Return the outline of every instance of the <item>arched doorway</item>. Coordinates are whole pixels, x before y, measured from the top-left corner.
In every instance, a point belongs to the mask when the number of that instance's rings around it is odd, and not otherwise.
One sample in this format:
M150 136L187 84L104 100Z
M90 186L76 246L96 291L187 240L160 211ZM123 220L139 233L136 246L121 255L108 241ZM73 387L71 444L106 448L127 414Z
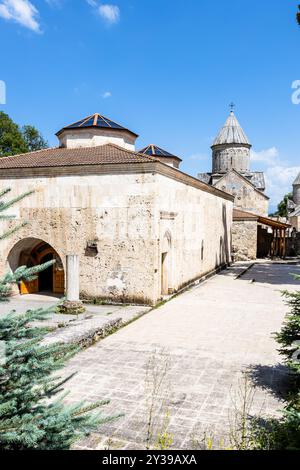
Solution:
M20 286L20 292L22 295L31 294L42 292L46 293L63 294L65 287L65 277L63 264L58 254L53 247L47 243L37 239L30 238L21 241L15 245L15 246L11 251L8 258L8 263L13 271L20 266L24 266L31 267L39 265L51 260L55 260L55 264L38 274L36 279L31 281L21 281Z
M171 250L171 236L169 232L167 232L164 237L162 245L161 254L161 294L165 296L172 293L172 281L171 277L172 273L171 265L172 267Z

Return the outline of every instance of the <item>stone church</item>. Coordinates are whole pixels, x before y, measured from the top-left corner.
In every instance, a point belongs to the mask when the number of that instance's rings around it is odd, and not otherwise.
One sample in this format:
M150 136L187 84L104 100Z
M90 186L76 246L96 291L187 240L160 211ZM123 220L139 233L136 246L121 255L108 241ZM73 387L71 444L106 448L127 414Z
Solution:
M240 194L248 201L245 207L258 209L263 214L266 210L267 199L263 192L263 181L260 176L249 172L248 163L249 144L241 133L230 151L226 146L227 136L222 134L214 146L214 172L210 175L213 185L184 173L180 169L181 158L152 144L138 152L135 147L137 134L98 113L63 127L57 134L59 142L58 147L15 156L0 158L0 190L11 188L11 198L32 190L33 194L20 201L11 212L17 219L3 222L3 230L7 230L19 222L28 221L26 226L1 242L0 270L2 274L8 269L14 270L21 265L33 266L55 258L56 263L34 281L21 283L20 290L22 294L42 292L67 293L68 300L95 299L106 301L137 303L154 305L167 295L174 293L211 272L231 262L231 235L233 203L235 197L228 193L228 187L238 180L238 199ZM221 160L226 156L226 171L231 169L227 176Z
M249 260L267 256L285 256L285 245L286 229L290 226L268 219L269 199L265 192L266 187L264 173L250 170L251 145L244 131L232 110L227 120L212 144L212 173L202 173L198 175L199 180L208 184L213 187L231 194L234 198L233 224L232 231L232 254L234 260Z
M234 196L234 206L238 209L240 209L264 216L268 216L269 199L265 193L265 181L263 172L254 172L250 170L250 151L252 146L249 141L244 131L240 125L233 111L231 111L230 115L214 141L212 147L212 173L200 173L198 176L200 180L229 193Z

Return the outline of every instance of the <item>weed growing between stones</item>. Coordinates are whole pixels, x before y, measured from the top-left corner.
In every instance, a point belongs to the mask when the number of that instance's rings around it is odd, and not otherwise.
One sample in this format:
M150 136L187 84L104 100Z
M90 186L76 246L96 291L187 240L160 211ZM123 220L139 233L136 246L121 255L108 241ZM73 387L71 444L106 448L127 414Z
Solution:
M164 350L156 351L151 355L146 367L145 389L146 395L146 436L145 443L146 449L150 449L167 450L171 448L173 444L173 436L168 432L170 421L170 412L167 405L170 397L171 389L168 379L168 373L170 369L170 355Z

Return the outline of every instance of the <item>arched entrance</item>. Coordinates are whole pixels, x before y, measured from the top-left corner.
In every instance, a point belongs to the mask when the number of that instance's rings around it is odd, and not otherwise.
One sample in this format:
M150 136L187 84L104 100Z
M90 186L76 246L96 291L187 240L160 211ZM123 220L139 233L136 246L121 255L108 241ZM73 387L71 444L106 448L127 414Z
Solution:
M8 261L10 267L14 272L17 267L22 266L32 267L48 262L46 261L55 260L55 264L38 274L36 279L31 281L22 281L20 284L20 292L22 295L42 292L49 293L64 294L65 278L63 264L58 254L53 247L44 241L32 238L29 238L18 242L9 254Z
M171 243L171 236L169 232L167 232L164 237L162 245L161 262L161 295L168 295L172 293L172 280L171 278L172 274Z

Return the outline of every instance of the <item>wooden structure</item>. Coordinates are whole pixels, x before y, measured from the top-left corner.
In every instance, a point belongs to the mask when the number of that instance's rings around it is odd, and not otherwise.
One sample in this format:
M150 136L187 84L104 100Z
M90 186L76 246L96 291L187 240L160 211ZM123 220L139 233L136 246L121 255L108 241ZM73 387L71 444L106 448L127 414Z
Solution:
M269 255L272 259L277 257L281 258L285 258L287 253L287 239L289 235L288 231L291 227L290 225L268 218L259 216L257 222L265 226L271 227L272 231L272 238L270 250Z
M238 254L242 252L243 258L252 259L269 257L272 258L285 258L287 254L287 241L289 237L289 230L291 226L276 220L253 213L245 211L235 208L233 212L233 230L234 236L233 242L234 248Z
M19 264L21 266L33 267L44 263L53 259L56 261L54 265L37 275L36 279L29 281L21 281L20 286L20 293L23 295L37 293L41 291L49 291L58 294L63 294L65 289L65 283L64 268L59 256L51 246L43 242L42 242L29 252L21 252Z

